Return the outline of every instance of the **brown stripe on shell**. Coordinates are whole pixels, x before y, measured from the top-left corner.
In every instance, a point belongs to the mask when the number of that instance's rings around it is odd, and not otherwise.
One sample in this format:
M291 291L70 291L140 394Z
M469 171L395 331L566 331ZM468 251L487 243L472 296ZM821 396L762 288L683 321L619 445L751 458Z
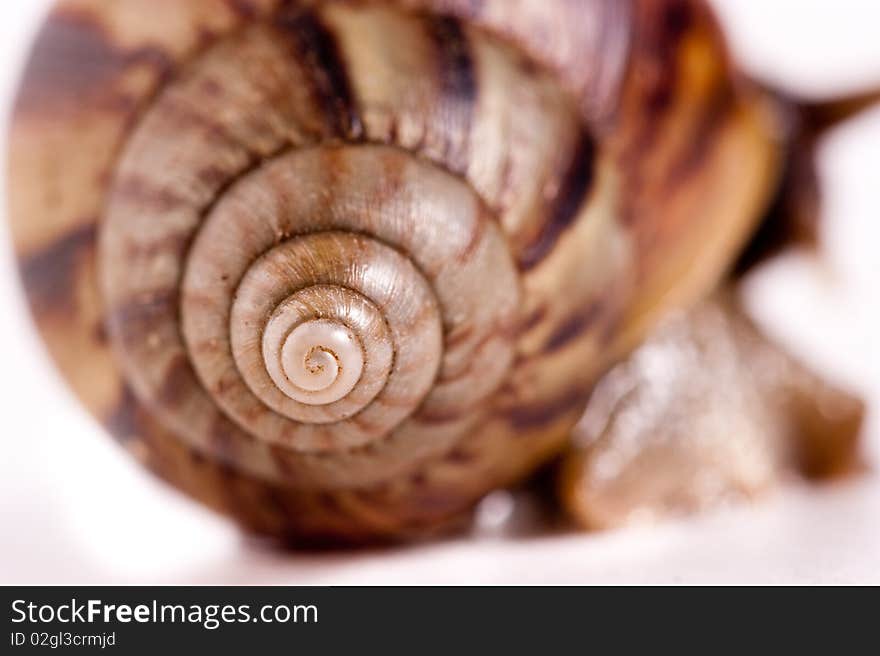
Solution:
M248 20L256 18L258 11L249 0L225 0L227 6L233 13L242 18Z
M436 50L436 67L441 101L445 106L440 112L441 119L446 125L447 135L458 137L454 140L450 138L446 144L447 151L444 158L451 170L461 173L467 169L469 154L469 137L478 94L478 87L471 49L467 34L461 22L454 17L430 15L426 19L426 27L427 33Z
M211 115L205 111L204 107L192 102L190 97L182 101L178 98L165 97L162 102L161 107L165 119L183 134L190 131L200 130L213 142L224 143L232 147L237 147L252 154L253 150L250 144L246 143L240 138L233 134L232 129L220 118Z
M131 388L127 384L122 387L119 398L112 410L104 417L103 422L112 435L120 442L124 444L138 438L142 432L140 415L142 411L140 403Z
M677 68L674 64L678 48L693 22L692 8L689 0L674 0L661 7L662 13L659 17L652 17L649 21L654 29L653 37L648 43L648 48L658 60L661 74L656 77L647 97L647 107L652 114L658 115L670 106L673 97ZM649 128L657 128L656 124L650 124Z
M127 341L142 342L148 339L151 331L163 325L169 314L176 315L179 296L178 290L169 288L139 294L110 310L106 322L112 326L124 327ZM112 329L109 334L115 334Z
M683 153L680 159L670 167L667 178L667 183L671 188L680 184L693 173L699 170L706 158L712 154L716 139L727 122L731 118L736 107L736 97L728 80L719 79L718 84L691 135L688 146Z
M128 202L140 207L145 206L160 212L173 210L179 208L186 207L190 201L166 186L160 186L145 177L133 174L115 181L114 192Z
M212 454L216 455L221 461L235 463L235 459L237 454L236 445L236 435L239 431L239 427L223 413L218 411L209 429L210 435L210 445ZM191 366L187 375L194 376Z
M349 82L346 65L340 54L335 35L321 20L317 14L308 10L293 9L281 13L275 18L274 25L289 37L296 56L307 63L313 82L313 91L317 104L323 108L328 127L334 134L349 139L359 139L363 137L364 131L356 101Z
M544 348L544 353L551 353L561 349L575 340L596 325L597 322L608 316L607 309L608 304L606 298L600 298L595 301L586 305L563 321L551 334L546 341Z
M536 328L541 327L549 314L547 305L540 305L532 310L522 317L519 324L516 329L516 336L525 335Z
M460 21L449 16L432 16L427 19L428 33L434 42L437 49L438 74L444 94L472 106L477 94L477 85L469 42L465 31Z
M546 219L536 238L521 251L518 258L518 264L521 270L528 270L538 265L553 249L560 237L575 221L592 188L597 146L593 137L583 129L574 151L567 170L564 174Z
M490 327L488 331L476 340L469 336L468 340L462 339L455 340L459 346L470 340L468 357L459 363L459 367L446 367L438 377L436 383L449 383L479 374L473 370L478 367L481 360L480 356L485 351L489 351L491 347L506 343L511 339L513 331L509 324L498 323ZM450 340L445 340L445 348L450 349Z
M638 60L638 79L634 82L641 87L633 111L638 116L636 133L627 143L624 153L625 160L636 165L645 152L649 151L660 134L663 120L672 106L679 77L677 58L681 44L694 21L693 8L689 0L672 0L662 4L643 3L647 8L639 13L636 43L637 51L634 55Z
M126 256L132 258L154 259L165 254L172 255L183 258L191 242L191 235L185 232L175 233L172 232L159 238L149 241L145 241L141 243L129 243L125 245Z
M448 452L444 457L444 461L450 463L462 466L470 464L477 458L477 454L471 452L461 447L455 447Z
M583 117L592 124L603 121L613 111L632 39L633 0L534 0L526 2L511 0L396 0L396 4L424 11L453 15L486 31L502 37L531 58L548 68L580 105Z
M468 409L448 409L444 408L438 409L433 409L419 408L413 415L418 422L429 425L437 425L450 424L458 422L464 417Z
M97 232L95 222L90 221L81 227L76 229L37 252L22 259L19 264L19 271L28 296L28 300L33 311L38 315L51 312L72 313L76 311L74 290L76 286L77 268L94 253Z
M507 409L504 413L512 427L518 431L527 431L539 429L562 419L566 414L583 411L589 397L589 391L577 388L572 388L556 398L534 404L520 405Z
M16 113L49 112L82 107L86 104L103 108L116 108L124 99L121 90L114 88L120 76L132 67L145 65L157 68L164 77L172 68L171 59L160 48L147 46L126 50L113 43L111 34L97 16L86 10L63 6L52 13L41 27L24 71L23 82L15 104Z
M182 352L173 356L166 369L163 380L158 390L156 400L165 406L172 407L185 397L189 388L197 383L195 373L186 353Z

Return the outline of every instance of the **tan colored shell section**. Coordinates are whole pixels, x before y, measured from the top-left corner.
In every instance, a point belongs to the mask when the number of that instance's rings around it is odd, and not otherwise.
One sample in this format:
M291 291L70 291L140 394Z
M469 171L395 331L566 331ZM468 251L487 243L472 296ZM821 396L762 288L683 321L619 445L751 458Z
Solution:
M465 179L496 219L519 266L521 304L512 334L516 336L515 359L507 379L484 410L480 429L438 454L412 460L393 477L344 491L304 490L267 482L238 470L235 449L216 460L200 453L169 432L123 380L102 328L106 309L97 286L95 244L119 153L162 87L172 78L185 79L184 61L216 59L221 83L232 46L260 32L238 29L273 11L274 1L69 0L58 5L38 40L15 111L10 159L11 217L24 281L40 329L56 361L78 395L132 453L173 484L258 531L298 539L366 540L399 536L434 527L466 510L484 492L519 479L560 448L584 405L592 384L625 342L637 337L667 303L686 304L713 285L756 220L774 173L776 153L768 127L749 92L732 79L713 23L700 3L681 0L611 2L406 2L453 13L466 24L464 39L476 82L475 107L452 101L435 54L450 35L444 21L427 32L412 27L423 19L394 12L384 13L371 50L361 26L365 14L340 2L320 11L320 21L332 35L346 71L359 122L340 137L393 142ZM409 45L413 78L422 83L408 105L405 86L389 73L402 64L387 54L371 60L381 42ZM328 127L306 108L299 133L282 135L290 144L324 141ZM291 464L282 450L268 450L265 465L284 470ZM381 101L389 97L404 101L392 122ZM213 431L219 437L235 426L220 413ZM264 157L273 157L273 144L248 141ZM291 95L288 108L295 113L312 100ZM199 109L210 115L212 98L205 95ZM253 47L273 47L271 39L255 39ZM281 75L297 75L296 66L276 70ZM508 56L517 47L525 56Z

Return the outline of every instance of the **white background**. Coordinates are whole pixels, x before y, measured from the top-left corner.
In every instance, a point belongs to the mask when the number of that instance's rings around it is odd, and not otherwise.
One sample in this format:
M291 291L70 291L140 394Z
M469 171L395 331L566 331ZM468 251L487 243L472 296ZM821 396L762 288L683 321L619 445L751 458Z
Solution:
M84 583L95 582L360 584L365 583L880 582L880 475L875 473L853 482L822 489L788 489L762 504L653 528L594 535L573 534L511 537L495 527L508 510L508 498L494 494L483 507L483 527L467 538L382 551L321 554L279 553L241 538L235 528L152 479L115 446L72 398L56 376L32 330L14 272L6 224L0 226L0 531L0 583ZM791 255L767 268L750 286L749 300L761 320L820 370L860 391L873 404L864 440L875 472L880 464L880 344L880 110L837 130L822 150L821 165L829 224L825 259L820 263L805 255ZM880 2L873 0L717 0L717 5L739 60L768 79L785 80L792 89L818 94L854 89L863 83L880 84ZM0 4L0 102L4 120L27 44L46 5L43 0L6 0Z

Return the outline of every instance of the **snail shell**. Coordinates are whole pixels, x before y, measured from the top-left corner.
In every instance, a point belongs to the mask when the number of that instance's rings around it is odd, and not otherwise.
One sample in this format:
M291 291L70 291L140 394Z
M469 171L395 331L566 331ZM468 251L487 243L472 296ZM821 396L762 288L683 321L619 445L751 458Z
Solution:
M74 391L127 449L165 479L252 530L293 540L363 541L407 536L447 524L489 491L523 478L562 447L600 374L669 306L689 304L715 284L753 227L774 180L779 151L765 100L732 73L713 19L701 2L682 0L287 2L268 0L67 0L56 5L37 39L15 108L10 157L11 218L24 284L43 338Z

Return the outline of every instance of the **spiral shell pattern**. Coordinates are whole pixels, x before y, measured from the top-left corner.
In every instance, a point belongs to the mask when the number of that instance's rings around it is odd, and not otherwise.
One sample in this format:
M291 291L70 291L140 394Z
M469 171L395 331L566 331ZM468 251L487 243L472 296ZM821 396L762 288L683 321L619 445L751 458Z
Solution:
M556 108L536 114L550 132L577 134L576 111L547 76L523 76L517 57L502 44L450 21L380 9L333 9L322 16L293 10L252 26L206 51L152 103L127 142L110 189L100 237L102 292L110 309L108 329L128 381L162 421L195 448L221 458L234 454L234 464L254 475L305 489L372 485L407 471L413 463L447 451L484 420L489 400L507 378L514 357L521 284L516 257L502 225L525 221L541 189L534 184L507 192L510 209L496 215L504 199L483 193L503 173L526 182L526 166L499 150L497 164L486 165L486 155L468 162L469 141L498 128L496 117L475 115L469 96L475 72L457 70L466 51L483 50L484 63L545 103L553 97ZM408 81L393 48L364 42L364 36L385 30L416 44L427 38L463 51L444 56L450 80L438 79L437 106L409 109L405 87L420 85L418 68ZM324 56L331 23L339 50L351 49L346 82L326 61L312 84L323 90L277 102L315 75L311 58ZM327 108L328 98L348 104L354 88L361 97L359 115ZM520 257L534 258L533 227L525 224ZM375 78L390 80L380 91L391 97L372 97ZM431 111L438 120L418 120L415 111ZM372 66L360 76L357 67L363 59ZM532 154L555 160L554 150Z
M43 192L24 184L14 200L14 222L25 284L48 344L76 390L126 447L163 477L255 530L291 538L366 540L412 534L455 518L489 490L519 479L561 448L599 375L661 307L693 298L712 285L747 232L771 156L760 122L729 81L714 26L701 4L692 0L562 0L558 3L448 0L325 1L199 0L156 7L153 0L71 0L59 3L37 44L16 111L12 182L42 172ZM716 207L711 199L722 192L738 201ZM63 284L67 306L56 301Z

